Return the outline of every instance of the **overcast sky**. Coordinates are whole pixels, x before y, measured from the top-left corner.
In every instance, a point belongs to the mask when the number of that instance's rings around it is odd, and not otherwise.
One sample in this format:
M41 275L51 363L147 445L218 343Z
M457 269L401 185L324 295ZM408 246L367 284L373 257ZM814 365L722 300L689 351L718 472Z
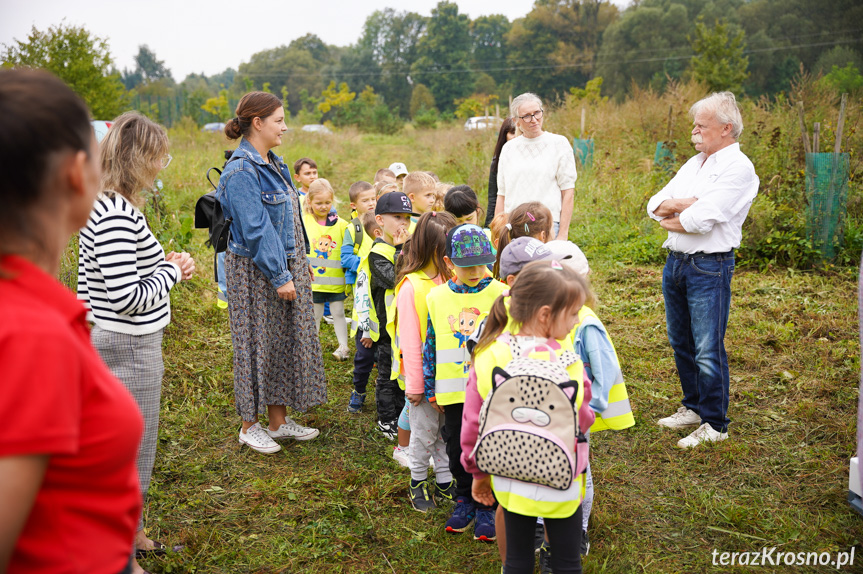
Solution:
M32 27L42 30L65 21L69 25L82 26L96 36L107 39L117 69L134 68L133 58L141 44L147 44L168 67L178 82L191 72L213 75L230 67L236 69L254 53L290 43L294 39L309 33L317 34L326 44L345 46L355 43L361 35L364 22L372 12L388 7L429 15L439 0L313 0L304 2L261 0L253 1L193 0L0 0L0 44L9 44L14 39L25 40ZM534 0L457 0L461 12L475 18L480 15L505 14L511 21L529 13ZM628 5L630 0L612 0L620 7Z

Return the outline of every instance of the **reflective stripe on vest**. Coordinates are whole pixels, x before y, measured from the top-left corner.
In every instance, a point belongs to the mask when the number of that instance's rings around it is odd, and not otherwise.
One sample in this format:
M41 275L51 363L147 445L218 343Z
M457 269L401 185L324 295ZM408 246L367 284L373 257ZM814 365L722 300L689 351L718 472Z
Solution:
M380 337L380 326L377 319L377 313L371 291L371 276L369 262L369 257L368 255L362 259L358 269L358 282L357 295L361 295L359 285L362 276L368 284L365 290L368 300L370 336L373 341L378 341ZM389 261L394 262L395 252L395 247L383 242L375 242L370 249L369 255L373 252L387 258ZM388 290L385 297L385 303L390 304L393 300L392 291ZM355 322L359 322L359 317L355 314ZM354 333L357 327L353 327Z
M494 280L481 291L477 293L454 293L446 283L432 289L426 299L430 318L436 335L436 372L435 393L437 404L442 405L463 403L465 398L465 388L470 366L470 356L465 347L466 341L489 311L495 300L507 287L501 282Z
M628 394L618 362L618 371L613 385L609 393L609 399L606 409L600 413L596 413L596 419L591 428L591 433L609 429L614 430L620 430L634 426L635 422L632 412ZM616 350L607 331L592 309L583 306L579 314L579 322L573 330L572 335L574 341L580 338L583 328L587 326L593 326L599 329L607 338L617 359Z
M316 292L337 293L344 292L345 281L344 270L341 265L340 252L348 222L340 218L331 226L320 225L313 214L303 213L303 220L310 243L310 251L307 258L313 269L312 290Z
M409 274L403 278L395 288L394 293L396 300L396 310L400 291L406 281L410 282L414 291L414 302L413 306L417 314L419 324L421 344L425 342L427 332L426 327L428 312L426 298L431 289L437 286L434 280L429 278L423 271L417 271ZM391 378L399 380L400 387L404 390L405 379L402 358L400 327L398 320L398 312L392 325L394 331L390 333L393 342L392 365L392 373Z
M584 495L585 477L583 473L575 477L571 486L564 491L492 475L491 484L496 498L501 505L509 511L528 516L541 516L549 518L565 518L571 516L577 509ZM491 374L494 367L499 366L504 369L513 358L509 344L496 340L476 354L474 367L477 378L477 391L484 400L491 390ZM583 362L578 360L565 368L572 380L578 382L575 405L576 409L581 410L584 397ZM530 352L532 358L548 358L548 351Z

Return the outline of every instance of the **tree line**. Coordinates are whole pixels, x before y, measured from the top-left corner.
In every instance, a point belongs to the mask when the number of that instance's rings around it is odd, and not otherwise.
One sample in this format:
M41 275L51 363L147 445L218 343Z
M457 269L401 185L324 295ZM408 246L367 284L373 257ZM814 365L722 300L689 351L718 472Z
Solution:
M392 8L376 11L366 19L360 39L348 47L328 45L311 33L284 45L253 54L248 61L215 75L191 74L179 82L147 46L140 46L134 70L115 70L105 41L91 36L83 28L55 27L3 48L2 64L49 67L59 59L46 56L53 41L57 50L86 52L88 40L97 58L89 57L95 78L88 83L80 65L70 85L103 96L90 109L104 118L133 104L158 118L164 111L153 107L153 98L173 98L178 112L199 122L223 120L232 115L231 103L246 90L263 89L282 96L291 115L306 123L329 120L336 124L355 124L373 131L394 131L408 118L422 125L432 125L440 118L475 116L497 104L505 106L510 95L532 90L552 102L587 86L601 86L602 95L621 100L635 89L663 90L671 81L693 78L713 89L727 89L746 96L774 95L787 90L793 78L802 72L832 76L838 89L848 91L863 87L863 3L853 0L635 0L623 11L607 0L536 0L528 15L511 21L499 14L468 18L453 1L439 1L429 16ZM77 42L58 42L56 35L72 35Z

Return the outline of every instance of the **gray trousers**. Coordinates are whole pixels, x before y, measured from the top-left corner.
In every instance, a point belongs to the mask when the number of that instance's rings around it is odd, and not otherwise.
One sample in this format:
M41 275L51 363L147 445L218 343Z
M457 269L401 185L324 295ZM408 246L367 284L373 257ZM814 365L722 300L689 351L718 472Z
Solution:
M439 412L424 398L418 406L411 405L409 412L411 435L409 449L409 461L412 480L425 480L428 476L429 460L433 457L436 481L442 484L452 481L452 474L449 468L449 460L446 450L446 444L441 436L441 430L444 424L444 414Z
M152 475L157 445L160 399L164 366L162 352L162 343L163 329L151 334L137 336L113 332L94 326L91 332L91 340L93 345L111 371L133 395L144 418L144 431L137 455L137 467L142 497L146 497ZM143 529L143 512L139 519L138 530Z

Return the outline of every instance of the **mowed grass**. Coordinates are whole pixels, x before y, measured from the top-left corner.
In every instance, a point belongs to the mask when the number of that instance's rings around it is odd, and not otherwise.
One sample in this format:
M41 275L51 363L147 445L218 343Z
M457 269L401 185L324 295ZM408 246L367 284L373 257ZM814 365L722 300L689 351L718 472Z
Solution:
M712 551L755 551L776 545L779 551L846 551L863 540L863 520L847 505L848 459L854 452L859 362L855 269L816 273L738 269L734 278L731 317L726 341L731 367L730 441L682 453L674 444L687 433L660 429L654 422L679 407L680 389L665 333L660 264L636 265L627 260L659 260L661 238L651 226L615 221L607 202L619 202L621 211L636 213L643 198L651 193L645 173L622 173L606 187L587 175L577 183L573 239L581 244L591 262L599 312L616 343L637 420L636 427L619 433L604 432L591 437L596 497L590 531L592 548L583 565L586 573L785 571L786 566L755 568L712 566ZM328 403L294 418L321 429L321 437L308 443L287 442L279 454L264 457L238 444L239 419L233 406L232 353L227 313L215 307L211 251L203 246L204 231L182 234L180 221L207 187L202 175L208 166L221 165L221 150L232 146L216 137L176 132L172 134L173 164L164 174L166 217L162 237L167 249L188 248L198 258L199 276L172 291L173 319L165 334L166 365L156 468L145 509L150 536L169 544L186 544L183 552L142 562L152 572L430 572L496 573L501 571L496 548L443 532L449 505L423 515L412 510L407 499L409 473L391 460L392 445L376 431L372 395L363 414L350 416L345 409L351 386L351 364L334 361L335 338L332 326L321 327L328 382ZM348 133L329 138L296 133L279 151L290 161L306 155L316 159L345 202L338 209L347 216L346 186L395 161L437 172L443 181L464 182L483 192L493 136L443 129L384 137ZM861 571L859 547L854 566L844 571Z

